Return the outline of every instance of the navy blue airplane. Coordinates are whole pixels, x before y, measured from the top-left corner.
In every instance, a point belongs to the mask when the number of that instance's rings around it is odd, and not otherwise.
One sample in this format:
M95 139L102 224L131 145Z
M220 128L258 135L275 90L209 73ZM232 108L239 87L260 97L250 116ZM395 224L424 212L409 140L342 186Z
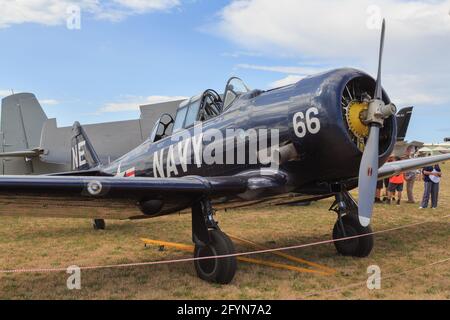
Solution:
M213 215L213 207L225 203L256 200L265 200L282 195L291 194L300 202L334 197L335 201L330 210L335 211L338 218L333 230L333 239L367 234L367 236L335 242L335 247L340 254L359 257L368 257L373 247L373 235L370 227L377 180L410 170L450 159L450 155L445 155L384 163L392 152L397 139L396 108L381 87L381 69L385 27L383 22L377 81L362 71L351 69L339 69L308 77L295 84L267 91L249 90L239 78L230 78L222 95L211 89L180 104L175 120L167 113L160 118L148 140L121 158L109 164L102 164L82 127L76 122L73 128L72 157L73 172L42 176L0 176L0 214L60 217L84 217L95 218L95 226L100 229L105 227L104 219L142 219L175 213L192 207L192 233L195 246L194 257L212 257L194 261L198 276L207 281L224 284L231 282L236 272L236 257L215 257L236 253L232 241L219 227ZM359 186L359 201L355 201L348 191Z

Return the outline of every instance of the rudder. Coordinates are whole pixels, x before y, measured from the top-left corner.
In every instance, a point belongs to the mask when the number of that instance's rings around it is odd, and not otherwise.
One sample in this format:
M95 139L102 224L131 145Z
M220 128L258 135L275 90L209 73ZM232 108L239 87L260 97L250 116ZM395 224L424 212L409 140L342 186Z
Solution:
M75 122L72 128L71 150L72 170L76 171L87 170L92 169L101 165L101 162L86 133L82 127L79 122Z
M407 107L402 109L398 112L396 116L397 120L397 141L404 141L406 136L413 110L413 107Z

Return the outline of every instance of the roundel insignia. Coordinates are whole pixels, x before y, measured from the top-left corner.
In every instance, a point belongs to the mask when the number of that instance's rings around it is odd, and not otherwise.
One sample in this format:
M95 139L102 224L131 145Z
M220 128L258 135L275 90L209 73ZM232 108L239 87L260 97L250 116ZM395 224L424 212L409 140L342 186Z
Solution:
M90 181L87 186L87 189L89 193L90 194L94 196L95 196L99 195L102 191L103 188L101 182L97 181Z

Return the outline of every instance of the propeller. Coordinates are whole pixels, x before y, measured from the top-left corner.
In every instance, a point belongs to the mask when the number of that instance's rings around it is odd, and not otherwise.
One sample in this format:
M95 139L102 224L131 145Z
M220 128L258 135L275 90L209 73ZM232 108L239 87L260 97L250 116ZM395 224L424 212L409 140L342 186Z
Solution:
M371 220L378 177L379 157L379 143L380 129L383 125L385 119L396 113L396 107L392 104L385 105L382 99L381 70L384 47L385 31L385 20L383 19L381 34L378 69L375 93L373 98L370 102L365 122L369 125L369 136L364 151L360 165L359 176L359 191L358 212L360 224L365 227L369 225Z
M375 193L376 193L376 187L378 178L379 152L379 137L380 127L377 125L371 125L370 127L369 136L363 155L360 166L359 177L359 190L358 211L360 224L365 227L369 225L371 220L373 210Z

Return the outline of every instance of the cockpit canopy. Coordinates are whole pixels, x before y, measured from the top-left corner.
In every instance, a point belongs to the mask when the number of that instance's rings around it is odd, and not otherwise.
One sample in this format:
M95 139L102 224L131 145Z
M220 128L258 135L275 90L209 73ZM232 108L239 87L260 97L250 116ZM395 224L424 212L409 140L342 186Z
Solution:
M173 132L192 127L195 122L202 122L214 118L230 107L234 101L236 101L238 97L250 91L250 90L241 79L232 76L227 83L223 97L215 91L211 89L206 90L203 94L192 97L192 98L181 103L178 110L174 125Z
M224 95L219 95L216 91L209 89L200 94L182 102L178 108L175 120L168 114L164 114L157 122L150 137L151 141L155 142L162 139L167 136L178 131L192 127L197 122L203 122L216 117L229 108L241 95L249 92L250 90L240 78L233 77L228 80L226 85Z

